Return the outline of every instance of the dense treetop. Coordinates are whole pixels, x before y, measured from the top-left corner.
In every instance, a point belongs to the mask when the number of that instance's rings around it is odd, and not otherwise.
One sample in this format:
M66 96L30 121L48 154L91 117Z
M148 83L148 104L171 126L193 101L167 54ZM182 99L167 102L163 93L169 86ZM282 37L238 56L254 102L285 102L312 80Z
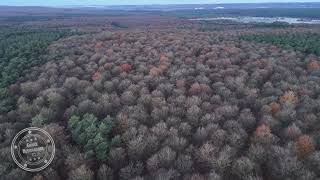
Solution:
M264 179L281 180L315 180L320 178L320 78L320 60L316 53L308 54L317 42L311 40L319 36L299 27L288 27L284 30L267 27L230 29L222 25L218 31L199 31L199 26L182 21L171 28L147 25L150 22L140 22L144 29L134 28L126 21L129 26L113 28L98 33L70 36L51 43L66 34L59 31L13 32L7 31L1 35L1 80L4 88L0 90L0 179L39 180L95 180L115 179L126 180L180 180L260 180ZM10 156L10 143L15 134L22 129L31 126L39 127L49 132L55 140L56 148L56 157L50 166L40 173L28 173L15 166ZM282 34L286 31L295 33ZM287 50L284 46L291 46Z
M242 37L243 39L253 41L264 43L270 43L287 49L291 48L295 50L303 52L307 54L314 54L319 56L320 54L320 34L318 33L288 33L284 34L277 34L279 35L273 34L252 35Z
M240 40L218 32L198 32L186 30L174 31L155 31L149 32L140 31L130 32L103 32L98 34L73 37L59 41L50 47L48 54L56 53L65 55L60 60L48 62L34 69L24 77L24 81L13 85L14 91L19 97L15 103L16 109L1 117L1 138L2 177L13 177L19 175L20 179L28 179L31 175L23 172L10 164L11 160L6 158L11 137L22 127L33 125L46 129L54 136L58 150L57 156L51 167L36 176L48 179L231 179L316 179L319 175L319 131L320 125L317 117L320 111L319 58L269 45ZM61 166L67 167L60 171Z

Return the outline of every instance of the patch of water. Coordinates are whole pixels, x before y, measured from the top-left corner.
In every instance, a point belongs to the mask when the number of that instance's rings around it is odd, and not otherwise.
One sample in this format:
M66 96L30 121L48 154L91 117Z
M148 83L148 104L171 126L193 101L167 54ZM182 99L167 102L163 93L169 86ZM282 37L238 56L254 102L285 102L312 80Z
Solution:
M280 17L217 17L213 18L199 18L191 19L189 20L198 21L211 21L224 20L228 20L243 23L266 23L285 22L291 24L320 24L320 20L316 19L304 19L298 18Z

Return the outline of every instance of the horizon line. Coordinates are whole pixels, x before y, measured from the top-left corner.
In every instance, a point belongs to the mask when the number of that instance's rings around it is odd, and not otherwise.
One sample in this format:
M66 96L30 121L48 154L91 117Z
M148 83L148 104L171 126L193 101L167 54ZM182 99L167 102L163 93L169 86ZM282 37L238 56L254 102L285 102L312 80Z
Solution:
M106 7L109 6L109 7L114 6L157 6L176 5L210 5L229 4L284 4L291 3L289 4L300 3L320 3L320 1L318 2L259 2L261 3L255 2L243 2L231 3L229 2L221 3L180 3L160 4L122 4L104 5L93 5L95 4L87 5L76 5L78 4L70 5L55 5L57 6L51 5L4 5L0 4L0 6L11 7L49 7L53 8L58 7L77 7L75 6L83 7L102 6Z

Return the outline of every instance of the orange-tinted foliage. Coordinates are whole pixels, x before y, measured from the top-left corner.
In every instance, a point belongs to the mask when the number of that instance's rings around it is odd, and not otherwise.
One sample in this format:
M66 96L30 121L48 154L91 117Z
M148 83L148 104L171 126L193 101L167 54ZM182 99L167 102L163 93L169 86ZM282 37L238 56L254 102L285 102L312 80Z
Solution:
M44 180L43 176L38 174L39 175L34 176L32 180Z
M103 67L105 68L103 69L111 69L113 65L112 63L107 63L106 64L105 63Z
M300 136L296 142L296 145L298 153L300 157L304 157L308 155L314 151L315 151L314 143L311 137L307 135L303 135L301 136Z
M224 50L225 51L228 53L233 54L239 53L240 50L238 48L234 47L225 47L223 48Z
M103 43L101 42L97 42L99 43L96 43L95 47L96 51L97 49L101 49L103 47Z
M307 67L309 71L319 70L320 68L320 66L318 62L314 60L310 62L309 62Z
M283 96L280 97L280 103L285 103L296 104L298 101L298 99L293 91L286 91Z
M159 69L160 67L161 71L166 71L168 69L168 65L163 63L164 64L160 64Z
M203 84L196 83L192 84L189 90L189 93L193 95L203 92L206 93L211 93L212 91L212 89L207 84Z
M161 54L160 56L160 60L161 62L165 62L169 61L169 59L165 54Z
M201 87L199 83L195 83L193 84L192 84L190 89L189 90L190 94L197 94L201 92Z
M185 80L177 80L176 83L177 88L184 88L185 86Z
M192 64L193 61L192 58L188 57L187 59L186 57L185 63L189 65Z
M154 76L158 76L162 74L162 70L159 68L154 67L150 69L149 74L149 75Z
M271 113L273 114L277 113L280 109L281 108L280 104L276 102L272 102L272 104L271 102L269 106L271 110Z
M200 84L201 90L203 92L207 93L211 93L212 91L212 89L210 88L211 87L206 84Z
M101 78L101 73L99 71L95 72L92 76L92 80L95 81Z
M263 67L267 66L268 62L266 60L262 59L261 59L259 60L258 60L255 62L256 64L259 68L263 68Z
M122 64L120 67L122 72L127 72L128 73L132 70L132 66L131 65L126 63L127 64Z
M261 124L261 125L257 127L254 133L255 136L260 137L266 136L271 134L271 130L269 126L265 124Z

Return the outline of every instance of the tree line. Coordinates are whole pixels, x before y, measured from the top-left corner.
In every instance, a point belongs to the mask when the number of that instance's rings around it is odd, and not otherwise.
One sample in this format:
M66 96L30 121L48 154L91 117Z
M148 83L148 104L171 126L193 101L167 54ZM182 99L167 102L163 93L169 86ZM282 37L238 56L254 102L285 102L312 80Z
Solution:
M15 82L30 68L44 63L46 59L41 57L41 55L46 54L46 49L52 42L57 40L63 37L69 36L76 33L66 29L48 29L44 28L40 29L32 28L20 28L12 27L8 28L6 27L0 29L0 96L1 100L0 107L0 113L9 111L12 107L12 98L11 94L6 87L11 84Z
M303 52L303 53L310 54L320 55L320 34L318 33L288 33L284 34L257 34L242 36L241 39L258 42L263 43L268 43L272 44L288 49L292 49Z

